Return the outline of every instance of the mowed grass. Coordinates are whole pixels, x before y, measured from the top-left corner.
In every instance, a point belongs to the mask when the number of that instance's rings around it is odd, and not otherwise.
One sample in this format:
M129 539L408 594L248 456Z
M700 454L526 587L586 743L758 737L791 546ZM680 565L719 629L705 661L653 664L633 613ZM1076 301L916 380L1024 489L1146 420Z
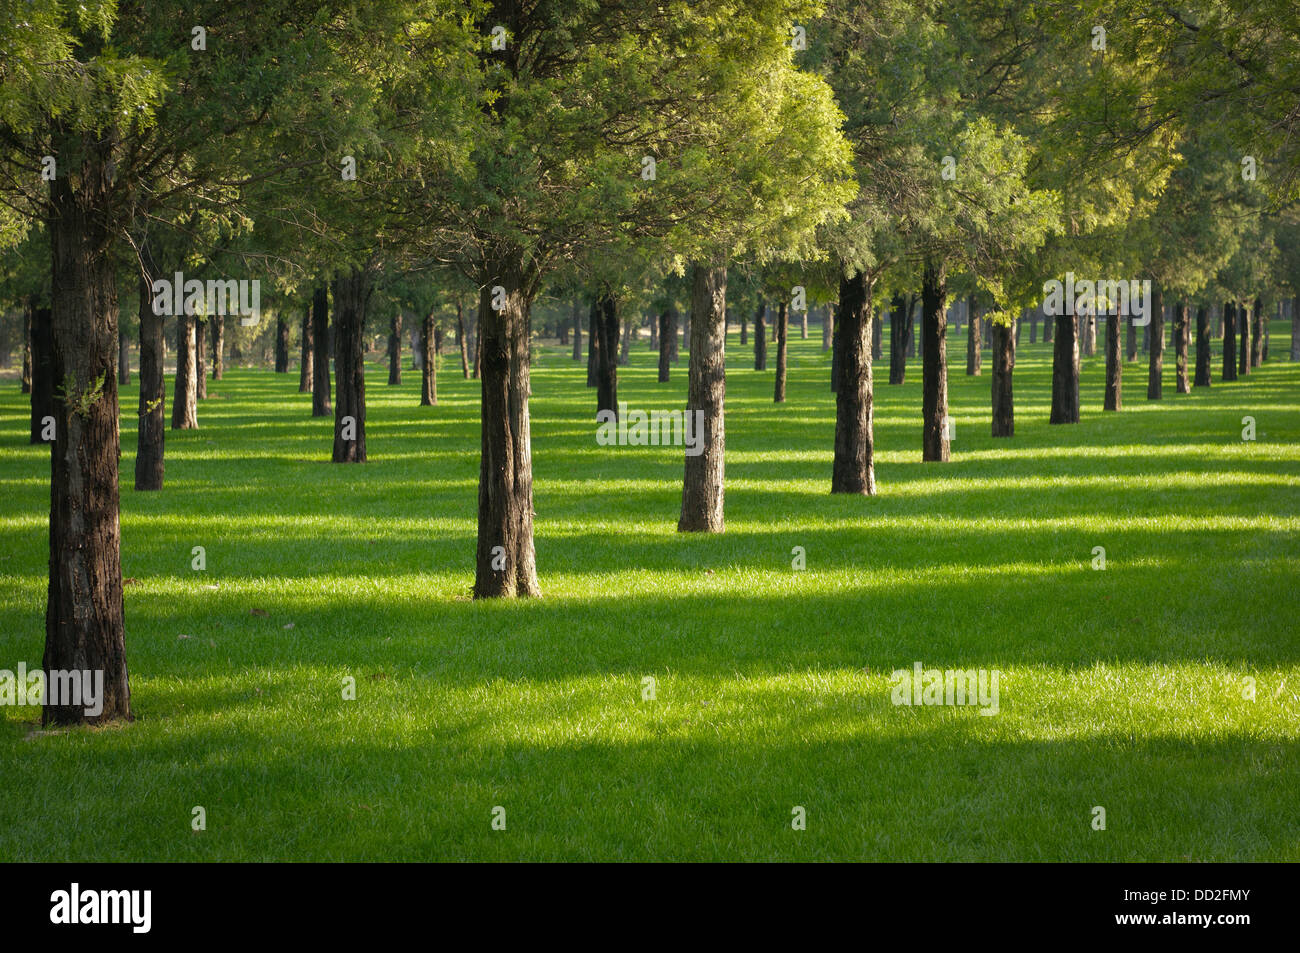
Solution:
M920 362L897 387L876 376L877 498L829 495L835 411L818 328L806 342L792 334L788 402L772 404L773 371L756 373L733 328L728 371L726 534L678 535L682 450L595 445L594 393L565 347L542 347L534 366L532 407L539 601L471 601L479 444L478 381L462 381L452 352L444 359L436 408L418 407L418 373L390 388L378 363L368 365L368 464L330 465L332 419L314 419L294 374L237 369L210 385L197 432L167 432L165 490L147 495L132 490L137 387L123 389L122 546L134 724L37 736L37 708L0 708L0 859L9 860L1300 860L1300 366L1286 361L1289 329L1275 323L1270 363L1241 382L1214 388L1176 396L1169 353L1163 402L1145 401L1146 363L1125 365L1125 410L1103 414L1103 357L1084 360L1082 424L1049 427L1050 347L1022 342L1016 369L1016 438L989 438L989 378L964 375L964 334L950 343L953 462L921 464ZM48 449L27 444L27 400L10 381L0 394L0 669L41 664L47 561ZM927 667L999 671L1001 711L892 705L889 674L919 661ZM686 355L661 386L644 340L619 374L620 397L635 409L678 409L685 403ZM191 570L192 547L205 547L207 571ZM1243 415L1256 418L1257 440L1242 441ZM807 570L791 569L793 547L805 547ZM193 807L206 809L207 830L192 831ZM794 807L806 809L807 830L792 830ZM1095 546L1105 547L1106 571L1093 570ZM1106 830L1091 828L1096 806L1106 809ZM492 829L495 806L505 808L506 829Z

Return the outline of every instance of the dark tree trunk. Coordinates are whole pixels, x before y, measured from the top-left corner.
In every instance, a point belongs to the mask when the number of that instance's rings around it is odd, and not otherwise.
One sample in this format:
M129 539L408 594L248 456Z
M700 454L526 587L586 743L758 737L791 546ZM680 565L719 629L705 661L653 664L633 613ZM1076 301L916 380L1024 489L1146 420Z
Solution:
M1292 300L1291 327L1292 332L1291 347L1291 361L1300 361L1300 295L1295 295Z
M177 316L176 372L171 429L197 429L196 413L197 395L196 362L196 318L184 312Z
M1137 359L1138 348L1137 333L1137 328L1132 319L1132 315L1128 315L1126 322L1127 327L1126 340L1126 351L1125 362L1135 362Z
M353 268L346 274L339 274L334 283L335 314L334 329L336 376L335 424L332 463L365 462L367 458L365 431L366 406L364 372L364 327L367 307L372 289L370 274L363 269Z
M1097 319L1095 314L1089 314L1083 317L1084 339L1084 356L1091 357L1096 355L1096 341Z
M597 295L594 307L596 318L592 340L595 345L596 368L597 411L607 410L613 412L617 419L617 375L620 329L617 303L609 293L603 291Z
M883 349L882 350L883 336L883 312L877 310L873 312L871 323L871 355L873 363L882 359Z
M438 333L434 326L434 314L431 308L423 318L420 340L422 362L421 373L422 384L420 406L435 406L437 402L437 367ZM462 332L458 335L462 343L461 350L462 367L468 377L466 358L463 343L463 323L458 304L458 326Z
M287 373L289 364L289 325L282 313L277 312L276 327L275 356L275 363L274 367L275 373Z
M1014 414L1013 371L1015 362L1016 336L1009 325L995 323L989 328L993 339L992 354L992 413L991 436L996 437L1014 437Z
M195 320L195 390L197 400L203 400L207 398L206 360L207 326L210 319L196 320Z
M1251 367L1261 367L1263 362L1263 351L1265 318L1263 312L1263 300L1258 296L1254 301L1253 318L1251 325L1251 348L1250 361Z
M312 392L314 371L313 362L313 330L311 314L311 306L310 302L305 306L303 319L301 323L301 347L299 393L308 393Z
M754 370L763 372L766 368L767 347L766 342L766 326L765 321L766 303L760 299L756 312L754 323Z
M582 338L581 315L582 311L580 299L575 298L572 305L572 317L573 345L572 358L575 361L581 360L582 352Z
M691 267L692 299L691 333L687 413L694 422L696 410L703 413L702 431L695 435L701 442L702 452L697 455L686 454L682 503L678 532L722 532L724 528L725 430L725 324L726 268L696 264ZM756 340L762 337L761 330L756 328Z
M467 350L466 331L462 305L457 301L457 335L463 379L470 379L470 374Z
M676 312L674 308L670 307L663 311L659 318L659 326L660 346L658 360L658 382L663 383L670 381L670 371L672 352L672 345L676 339Z
M24 305L23 320L21 387L21 394L30 394L32 387L32 355L31 338L33 313L35 306L33 299L29 297Z
M529 401L530 389L529 346L530 298L525 291L521 256L489 266L489 279L483 283L479 308L481 379L481 460L478 505L475 598L540 596L533 539L533 506ZM503 310L491 309L491 289L496 284L507 290Z
M840 316L835 343L840 371L839 387L836 393L836 424L831 493L875 495L873 415L873 382L870 343L872 339L872 283L864 273L858 272L851 278L841 276L839 290Z
M834 316L837 305L829 303L824 306L824 310L822 330L822 348L823 352L830 351L833 343L834 321Z
M785 401L786 395L787 371L788 305L783 299L778 308L776 331L777 357L774 390L774 402L781 403Z
M1121 317L1116 309L1106 315L1106 377L1104 401L1104 411L1118 411L1122 409L1122 361L1120 336L1122 332L1120 325Z
M600 360L600 348L603 335L599 332L600 312L599 296L593 298L589 313L588 328L587 381L587 387L598 387L598 368Z
M396 310L390 321L390 332L388 342L389 371L388 384L394 386L401 385L401 350L402 318L400 310Z
M1237 311L1235 303L1226 302L1223 309L1223 368L1221 379L1226 382L1237 380L1238 373L1237 366L1236 341Z
M740 320L740 346L744 347L748 345L748 320L742 309Z
M328 353L329 325L328 296L326 287L322 285L314 290L312 304L312 316L314 351L312 417L324 417L332 415L331 400L331 377Z
M622 341L621 346L618 352L618 358L617 365L622 366L627 365L629 358L630 345L632 334L632 320L630 317L622 323Z
M212 380L222 380L224 376L224 326L225 320L224 316L217 315L210 319L212 323Z
M481 335L482 337L482 323L481 318L476 307L474 321L474 325L472 337L473 343L473 354L472 379L480 379L482 370Z
M1150 324L1147 328L1148 356L1149 367L1147 400L1162 400L1162 386L1164 339L1164 309L1162 288L1153 282L1150 300Z
M650 337L649 344L650 351L658 352L659 348L660 322L658 316L651 312L649 316Z
M1053 333L1055 322L1054 318L1044 313L1043 326L1043 343L1048 344L1053 342Z
M85 670L103 673L102 712L89 717L80 705L45 705L43 724L71 724L132 719L125 649L119 520L119 407L115 372L117 341L116 259L111 250L108 191L110 142L85 139L79 143L68 142L57 154L81 154L78 176L61 176L50 184L51 215L47 223L52 253L52 299L53 378L61 383L54 400L55 440L51 457L51 497L49 535L49 576L43 668L45 672Z
M974 296L970 296L968 300L967 354L966 375L971 376L981 376L982 370L982 354L981 350L982 340L981 318L977 310Z
M149 282L142 276L139 283L140 361L140 388L138 406L137 454L135 464L135 490L150 491L162 489L164 478L164 451L166 424L165 409L164 342L163 316L154 313Z
M1250 329L1253 322L1253 317L1250 313L1245 302L1241 302L1237 307L1238 353L1239 365L1238 369L1240 377L1248 376L1251 372L1250 351Z
M53 420L56 414L54 393L56 385L54 345L51 309L39 308L33 311L31 328L32 364L32 385L30 393L30 442L34 444L47 442L43 434L46 429L45 421L47 417Z
M923 462L946 462L951 458L947 428L948 400L946 350L947 306L946 274L943 264L927 260L923 274L922 297L922 337L924 341L921 347L923 378Z
M801 340L807 340L809 332L808 327L808 311L805 306L801 316Z
M1172 339L1175 351L1176 393L1181 394L1191 393L1188 369L1189 335L1189 307L1186 301L1180 301L1174 308Z
M1049 422L1053 424L1076 424L1080 422L1078 316L1072 313L1054 316L1053 367L1052 401Z
M1037 332L1039 320L1039 314L1037 310L1033 310L1028 314L1028 319L1030 331L1030 338L1029 342L1032 346L1037 343Z
M1210 336L1211 332L1210 321L1207 307L1199 304L1197 311L1196 368L1194 386L1199 387L1211 387L1211 367L1212 361Z
M919 296L913 294L908 300L902 326L905 344L904 353L907 358L912 358L916 356L917 342L914 332L915 320L915 308Z
M904 383L905 377L907 341L907 304L901 294L896 294L891 302L890 315L890 369L889 384L900 385Z
M125 331L119 327L118 338L118 385L128 385L131 379L129 357L129 346Z

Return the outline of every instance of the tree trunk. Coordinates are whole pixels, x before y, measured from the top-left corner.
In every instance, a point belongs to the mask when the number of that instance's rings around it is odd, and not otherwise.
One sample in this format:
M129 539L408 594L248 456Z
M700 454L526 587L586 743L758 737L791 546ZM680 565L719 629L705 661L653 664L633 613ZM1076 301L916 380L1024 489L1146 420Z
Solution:
M195 320L195 392L197 400L203 400L207 398L206 360L207 328L208 322L213 319L206 318L202 320Z
M774 391L774 402L781 403L785 401L786 395L787 371L788 305L783 299L778 308L776 331L777 357Z
M277 310L276 325L275 358L274 373L287 373L289 362L289 326L282 313Z
M899 385L904 384L906 364L907 334L907 304L901 294L896 294L891 301L890 316L890 367L889 384Z
M119 327L118 340L118 385L128 385L131 379L129 357L129 346L125 331Z
M805 306L801 316L801 340L807 340L809 332L808 327L808 310Z
M1235 303L1225 302L1223 309L1223 368L1221 379L1226 382L1237 380L1238 373L1237 366L1236 341L1237 311Z
M1039 318L1039 313L1036 309L1030 311L1028 318L1030 333L1030 338L1029 342L1032 346L1037 343L1037 333Z
M437 334L434 325L434 313L431 307L422 321L420 346L422 359L421 376L422 384L420 406L435 406L437 402ZM460 330L462 370L468 378L467 362L464 347L463 323L458 305L458 326Z
M1043 343L1048 344L1053 342L1053 333L1055 322L1054 318L1044 313L1043 326Z
M312 417L324 417L332 415L331 400L331 376L328 352L329 326L328 295L326 287L322 285L314 290L312 304L312 315L314 354L314 371L312 413Z
M1164 315L1163 292L1161 286L1153 283L1150 301L1150 324L1147 328L1146 337L1148 349L1149 372L1148 377L1148 400L1162 400L1162 386L1164 339Z
M171 429L197 429L196 413L197 389L195 351L196 345L196 318L182 309L182 314L177 316L176 373Z
M402 317L400 310L395 310L390 321L390 331L388 343L389 373L388 384L392 386L397 386L401 384L401 351Z
M833 342L834 320L835 306L831 303L827 303L824 307L824 313L822 327L822 349L824 353L831 349Z
M1132 315L1128 315L1126 322L1126 352L1125 361L1131 363L1137 360L1138 345L1137 336L1137 328L1132 319Z
M33 312L35 308L34 300L29 296L24 305L23 322L21 387L21 394L30 394L32 387L32 354L31 339Z
M588 325L587 382L587 387L598 387L598 368L600 360L600 349L603 336L599 331L600 313L600 305L599 296L594 296L590 307Z
M1250 350L1251 346L1250 333L1253 322L1253 315L1251 315L1246 302L1241 302L1237 308L1237 327L1239 338L1238 343L1239 377L1249 376L1251 371Z
M1077 315L1067 313L1054 316L1053 369L1052 401L1049 422L1053 424L1077 424L1080 420L1079 382L1079 344L1078 339L1079 323Z
M851 279L840 275L839 298L841 313L835 343L840 371L839 387L836 393L836 423L831 493L875 495L873 412L873 377L870 344L873 336L872 283L864 273L858 272Z
M649 322L650 334L649 347L651 351L658 352L659 348L659 342L660 324L658 316L652 311L649 316Z
M481 287L479 310L479 356L482 364L481 431L481 460L478 505L475 598L540 596L533 539L533 507L529 400L530 390L529 347L530 299L525 290L521 255L488 266L489 278ZM499 285L507 291L502 311L491 309L492 286Z
M572 359L575 361L581 360L582 352L581 302L579 298L575 298L572 304L572 330L573 336L572 349Z
M678 532L723 532L724 526L725 430L725 324L726 268L694 264L691 269L692 290L691 333L687 416L694 423L697 411L703 412L702 427L695 435L702 451L697 455L686 454L682 503ZM762 338L761 329L755 328L756 341Z
M147 279L141 276L139 284L140 355L137 448L135 467L135 490L140 491L162 490L164 478L164 451L166 424L165 409L164 344L164 318L154 313L151 290Z
M44 705L43 724L97 723L132 718L125 648L119 519L119 409L116 377L117 321L116 259L111 250L108 190L110 142L86 138L80 143L68 143L57 154L81 154L77 176L60 176L50 184L51 216L47 223L52 255L52 299L53 378L61 383L54 400L55 438L51 459L51 497L49 535L49 576L43 668L45 672L89 670L103 673L102 712L88 716L81 705Z
M622 321L622 342L618 354L618 358L617 365L622 366L627 365L629 358L630 345L632 334L632 320L630 317L626 320Z
M51 308L38 308L33 311L31 327L32 367L32 384L30 392L30 443L34 444L47 442L43 434L45 430L45 418L55 418L55 359Z
M766 344L766 326L765 322L766 302L761 299L758 304L754 321L754 370L763 372L766 368L767 349Z
M367 307L372 288L370 275L364 270L353 267L347 274L339 274L334 283L335 320L334 325L336 396L334 412L335 422L332 463L366 462L365 418L366 412L364 370L364 327Z
M471 375L472 379L480 379L482 368L481 342L482 328L481 317L476 307L474 321L474 326L472 334L473 346L473 367Z
M659 318L660 329L659 333L660 345L658 360L658 382L663 383L670 381L670 370L672 354L672 345L676 340L676 310L670 306L662 312Z
M1295 295L1292 300L1291 325L1292 334L1291 345L1291 361L1300 361L1300 295Z
M618 419L617 374L620 339L620 325L617 303L611 294L603 290L597 295L594 307L596 318L593 329L592 342L595 346L596 368L597 411L610 410Z
M1188 370L1189 320L1189 307L1186 301L1179 301L1174 310L1172 336L1175 352L1176 394L1190 394L1190 386Z
M1254 302L1251 338L1251 348L1250 361L1251 367L1262 367L1263 357L1264 328L1265 324L1263 300L1257 296Z
M948 400L946 350L947 306L946 274L943 264L927 260L924 268L922 290L922 338L924 342L921 346L923 378L923 462L946 462L951 458L947 428Z
M219 315L212 318L212 348L213 352L212 367L212 380L222 380L224 376L224 327L225 317Z
M740 319L740 346L744 347L748 345L748 320L742 308Z
M996 437L1014 437L1014 416L1013 371L1015 362L1016 338L1011 326L995 322L990 329L993 338L992 359L992 413L991 436Z
M313 340L312 311L310 302L305 306L303 319L301 323L301 347L299 393L308 393L312 392L314 372L313 361L314 356Z
M1210 336L1211 332L1210 321L1207 307L1203 304L1198 306L1197 313L1197 334L1196 347L1197 355L1194 387L1211 387L1211 365L1212 361Z
M982 340L981 318L977 309L975 299L973 295L968 298L968 307L969 311L967 331L967 358L966 375L971 376L981 376L982 370L982 354L981 350Z
M1120 325L1121 317L1116 307L1106 315L1106 380L1104 402L1104 411L1118 411L1122 409L1122 361L1120 336L1122 332Z
M1084 345L1085 356L1091 357L1096 355L1097 318L1095 313L1090 313L1085 318L1085 340Z
M883 325L883 312L877 309L873 311L871 322L871 355L873 363L882 359Z

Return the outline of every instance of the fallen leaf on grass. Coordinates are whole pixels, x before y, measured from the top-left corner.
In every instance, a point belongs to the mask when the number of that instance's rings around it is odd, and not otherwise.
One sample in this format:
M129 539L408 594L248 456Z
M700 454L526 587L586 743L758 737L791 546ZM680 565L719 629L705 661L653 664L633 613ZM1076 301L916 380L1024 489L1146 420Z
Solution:
M250 615L261 617L266 617L269 615L268 611L263 609L258 608L250 609Z

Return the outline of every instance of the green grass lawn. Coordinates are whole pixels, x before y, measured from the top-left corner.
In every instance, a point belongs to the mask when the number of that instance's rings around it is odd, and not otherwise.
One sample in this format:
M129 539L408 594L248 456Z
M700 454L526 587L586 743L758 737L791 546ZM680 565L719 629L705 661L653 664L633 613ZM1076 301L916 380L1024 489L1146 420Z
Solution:
M893 388L876 376L877 498L829 495L835 410L819 336L792 340L788 403L772 404L773 371L757 372L732 331L728 380L726 534L679 536L682 450L595 445L595 397L564 347L541 348L534 366L532 411L539 601L471 602L479 444L478 381L461 381L453 353L444 362L437 407L418 407L419 373L392 388L376 362L368 366L367 465L330 465L332 419L314 419L293 374L233 369L199 407L199 431L167 433L165 490L149 495L133 491L136 385L123 389L122 546L134 724L37 736L38 708L0 708L0 860L840 859L845 860L1300 860L1300 366L1286 361L1289 333L1275 323L1270 364L1233 383L1178 395L1168 353L1164 401L1146 402L1146 363L1125 365L1125 410L1102 413L1104 357L1084 360L1081 425L1049 427L1050 347L1021 345L1016 372L1016 438L989 438L989 379L964 376L964 335L951 343L950 402L957 429L951 464L921 464L920 362ZM27 444L27 400L11 380L0 393L0 669L41 665L47 563L48 449ZM889 674L919 661L930 667L999 671L1001 711L892 705ZM620 373L620 399L647 411L685 405L686 355L663 386L643 341ZM192 547L205 546L207 571L191 570ZM1242 416L1256 418L1257 440L1242 441ZM206 808L207 830L191 830L193 807ZM791 569L794 546L806 548L807 570ZM806 808L807 830L792 830L793 807ZM1093 806L1106 808L1106 830L1092 830ZM506 830L492 830L493 807L506 808ZM356 678L357 700L342 699L344 678ZM1105 547L1106 571L1092 569L1095 546ZM641 698L645 677L656 679L654 701Z

